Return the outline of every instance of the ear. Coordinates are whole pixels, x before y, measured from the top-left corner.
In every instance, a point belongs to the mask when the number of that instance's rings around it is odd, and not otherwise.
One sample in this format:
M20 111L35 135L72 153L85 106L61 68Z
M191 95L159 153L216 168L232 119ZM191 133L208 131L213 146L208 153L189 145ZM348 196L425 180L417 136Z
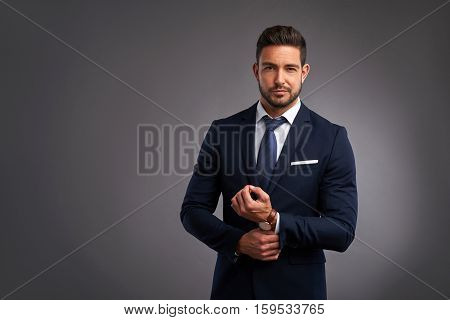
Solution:
M259 81L259 77L258 73L259 71L259 67L257 63L255 62L252 67L255 78Z
M310 66L309 64L305 64L302 68L301 80L302 84L303 84L303 83L306 79L308 75L310 70Z

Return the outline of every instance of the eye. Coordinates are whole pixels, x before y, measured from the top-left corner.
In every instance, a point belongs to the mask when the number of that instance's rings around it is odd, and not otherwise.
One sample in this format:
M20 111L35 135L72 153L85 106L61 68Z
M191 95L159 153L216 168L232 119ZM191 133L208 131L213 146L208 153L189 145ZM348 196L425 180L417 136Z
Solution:
M271 70L274 68L271 66L267 66L263 69L266 70Z

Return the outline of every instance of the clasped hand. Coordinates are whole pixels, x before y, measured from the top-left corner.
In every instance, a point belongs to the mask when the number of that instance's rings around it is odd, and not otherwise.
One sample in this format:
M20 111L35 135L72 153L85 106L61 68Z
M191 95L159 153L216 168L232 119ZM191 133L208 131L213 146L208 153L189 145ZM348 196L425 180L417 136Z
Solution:
M278 259L280 253L279 236L272 231L264 231L258 228L254 228L242 236L237 244L236 251L240 254L245 254L251 257L251 258L263 261L273 261ZM256 222L266 221L271 212L272 208L269 195L260 188L249 185L247 185L238 192L231 200L231 205L236 213L246 219ZM252 191L258 199L254 200L251 195Z
M235 196L231 200L231 205L235 212L240 216L246 219L254 222L258 222L265 221L270 214L272 209L271 203L269 195L260 188L249 185L246 185L244 188L237 192ZM251 195L252 191L258 199L254 200Z

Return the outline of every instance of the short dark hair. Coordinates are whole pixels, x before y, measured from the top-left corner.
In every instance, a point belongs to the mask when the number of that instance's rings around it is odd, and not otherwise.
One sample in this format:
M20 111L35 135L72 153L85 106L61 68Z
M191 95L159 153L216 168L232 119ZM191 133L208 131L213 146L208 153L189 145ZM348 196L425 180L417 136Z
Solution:
M259 59L263 48L267 46L274 45L287 45L291 46L296 47L300 50L301 63L302 67L306 61L306 42L304 38L300 32L294 28L290 26L285 26L277 25L265 29L262 33L258 39L257 43L256 54L256 60L259 64Z

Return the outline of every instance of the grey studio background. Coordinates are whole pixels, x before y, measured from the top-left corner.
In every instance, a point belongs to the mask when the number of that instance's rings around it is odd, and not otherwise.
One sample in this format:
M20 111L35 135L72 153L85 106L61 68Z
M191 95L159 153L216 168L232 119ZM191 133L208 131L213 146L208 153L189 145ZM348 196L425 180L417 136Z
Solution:
M329 299L441 299L450 296L449 224L450 220L449 81L450 4L441 0L417 1L70 1L40 1L0 0L1 161L0 296L9 299L208 299L216 254L185 231L178 215L189 179L187 175L137 175L137 128L139 124L176 125L182 121L196 128L245 109L257 100L259 93L251 71L257 38L264 28L276 24L293 25L306 36L312 70L302 92L303 101L315 111L332 121L346 127L356 155L359 195L358 240L343 254L327 252L327 279ZM216 213L221 217L221 202Z

